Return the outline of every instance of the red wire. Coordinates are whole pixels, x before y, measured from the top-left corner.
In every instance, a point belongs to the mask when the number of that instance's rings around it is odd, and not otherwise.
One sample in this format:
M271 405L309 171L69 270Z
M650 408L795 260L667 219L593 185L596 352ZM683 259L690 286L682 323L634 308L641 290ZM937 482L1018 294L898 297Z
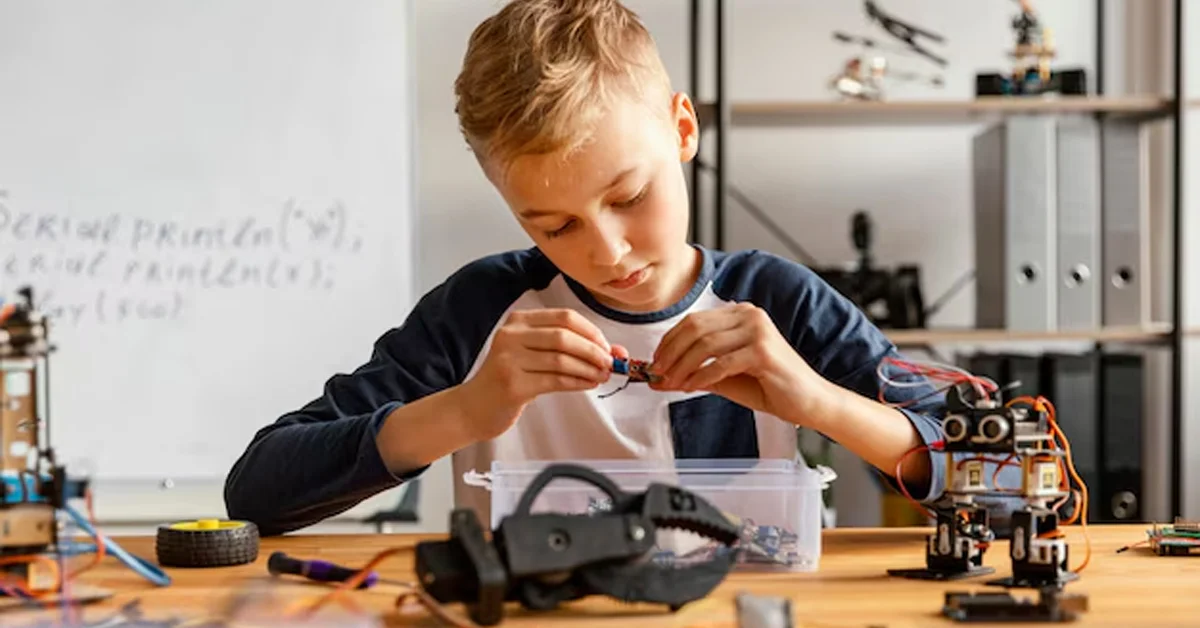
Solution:
M922 444L912 448L903 454L897 461L895 471L895 480L902 493L915 508L925 513L930 517L936 516L931 510L912 497L905 484L903 479L902 466L905 460L910 456L921 451L930 450L936 451L943 446L944 442L939 440L929 445Z

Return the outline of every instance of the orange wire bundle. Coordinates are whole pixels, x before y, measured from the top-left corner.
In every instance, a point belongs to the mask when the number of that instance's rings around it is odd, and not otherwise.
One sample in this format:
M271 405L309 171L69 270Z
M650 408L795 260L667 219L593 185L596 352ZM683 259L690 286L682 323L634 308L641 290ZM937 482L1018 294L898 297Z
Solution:
M954 367L924 364L889 357L880 362L877 372L882 383L878 396L879 401L893 407L903 407L962 384L970 384L982 398L995 393L999 388L995 382ZM1069 441L1057 422L1054 405L1044 397L1021 396L1009 401L1006 406L1024 403L1031 405L1036 411L1046 411L1051 432L1051 445L1064 453L1063 457L1057 457L1061 489L1065 492L1078 494L1077 506L1069 519L1062 523L1069 525L1079 521L1085 540L1085 557L1081 564L1073 570L1078 574L1089 564L1091 555L1091 542L1087 527L1088 489L1076 471L1071 453ZM912 455L924 451L940 451L944 444L942 440L926 445L919 445L906 452L898 459L895 469L895 478L902 493L916 508L933 518L934 512L913 498L904 484L902 472L903 463ZM932 393L902 402L890 403L885 398L886 387L914 387L939 381L943 384ZM925 380L897 382L886 376L883 370L885 365L895 366L905 373L919 376ZM1000 470L1005 466L1013 466L1015 454L1011 454L998 464L991 482L995 487ZM1054 505L1055 511L1066 502L1066 497ZM1075 492L1069 484L1072 479L1080 488Z
M1087 527L1088 489L1076 471L1068 439L1057 423L1055 409L1052 403L1044 397L1021 396L1010 401L1005 405L1010 406L1020 403L1031 404L1036 411L1046 411L1052 435L1051 442L1054 447L1063 451L1064 457L1058 459L1062 490L1071 494L1070 482L1063 468L1063 460L1066 460L1066 471L1079 487L1080 498L1071 517L1063 522L1065 526L1079 521L1085 540L1085 557L1081 564L1072 571L1079 573L1089 564L1091 555L1091 542ZM1055 510L1065 503L1065 499L1055 505Z

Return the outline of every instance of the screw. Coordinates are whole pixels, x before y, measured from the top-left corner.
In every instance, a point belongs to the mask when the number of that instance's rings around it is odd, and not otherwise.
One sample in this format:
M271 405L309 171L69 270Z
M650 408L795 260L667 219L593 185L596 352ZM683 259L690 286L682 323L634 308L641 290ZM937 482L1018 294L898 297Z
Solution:
M645 536L645 530L641 526L635 525L630 529L630 534L631 538L635 541L641 541Z

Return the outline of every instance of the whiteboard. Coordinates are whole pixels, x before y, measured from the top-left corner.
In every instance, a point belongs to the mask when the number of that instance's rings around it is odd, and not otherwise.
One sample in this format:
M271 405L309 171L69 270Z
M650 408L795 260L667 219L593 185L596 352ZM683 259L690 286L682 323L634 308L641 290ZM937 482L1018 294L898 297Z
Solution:
M80 2L0 0L0 294L12 298L17 287L30 284L52 321L51 440L69 470L102 478L215 478L225 474L257 430L321 394L326 379L368 360L374 339L402 321L413 303L413 88L409 3L395 0L131 0Z

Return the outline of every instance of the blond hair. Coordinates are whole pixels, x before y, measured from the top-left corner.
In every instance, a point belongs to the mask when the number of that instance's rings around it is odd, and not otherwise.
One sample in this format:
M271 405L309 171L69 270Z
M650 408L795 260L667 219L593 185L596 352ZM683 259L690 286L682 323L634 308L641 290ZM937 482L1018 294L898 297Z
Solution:
M638 16L616 0L513 0L477 27L471 35L461 71L455 83L456 106L461 132L478 157L508 162L522 154L570 153L586 142L595 123L618 91L643 97L670 96L670 82L651 35ZM661 100L661 111L667 112L669 100Z

